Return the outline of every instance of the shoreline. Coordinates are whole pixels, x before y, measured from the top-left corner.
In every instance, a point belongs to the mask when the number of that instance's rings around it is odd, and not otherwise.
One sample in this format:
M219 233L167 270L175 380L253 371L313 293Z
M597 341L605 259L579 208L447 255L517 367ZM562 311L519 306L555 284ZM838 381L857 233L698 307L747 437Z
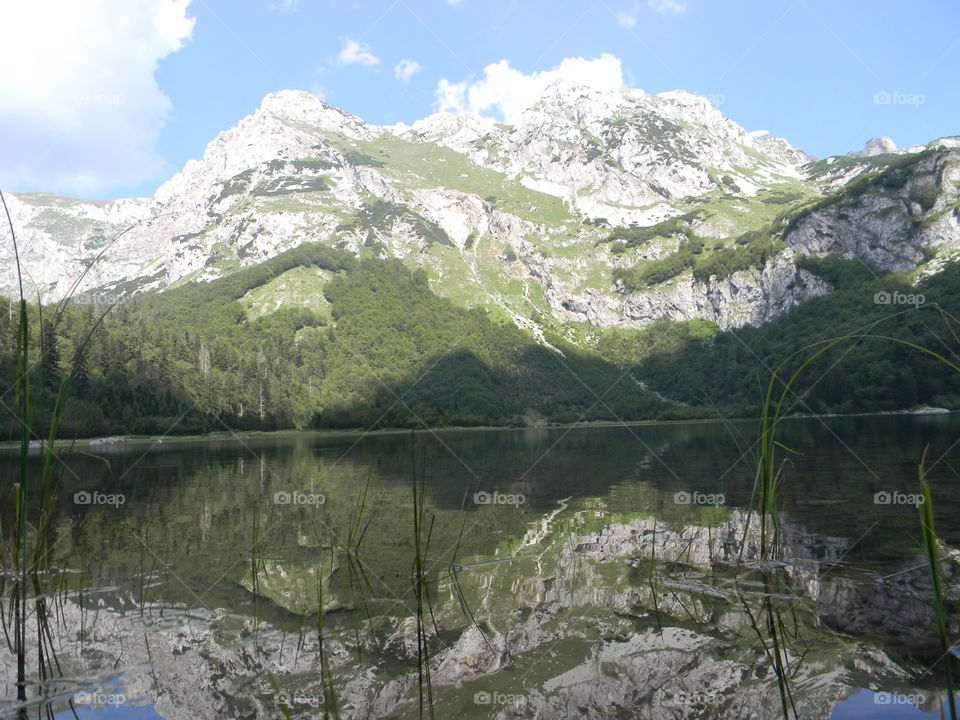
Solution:
M56 439L53 445L54 449L82 452L111 451L128 447L161 446L218 441L240 441L251 439L304 436L309 435L353 437L371 435L379 436L406 433L431 433L548 430L573 430L597 428L663 426L733 422L739 423L760 421L759 417L735 418L699 418L676 420L596 421L574 423L560 423L529 426L446 426L431 428L385 428L366 430L361 428L343 429L319 428L267 430L217 431L203 434L183 435L117 435L71 439ZM780 419L784 420L799 420L891 416L945 416L956 412L943 408L918 408L913 410L881 411L862 413L794 414ZM20 441L0 441L0 453L19 451ZM33 440L30 445L31 455L41 450L40 440Z

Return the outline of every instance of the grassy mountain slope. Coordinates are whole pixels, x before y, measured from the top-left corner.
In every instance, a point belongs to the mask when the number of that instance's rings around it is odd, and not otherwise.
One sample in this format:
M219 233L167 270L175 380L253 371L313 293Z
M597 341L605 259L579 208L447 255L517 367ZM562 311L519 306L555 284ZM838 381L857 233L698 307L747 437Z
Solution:
M329 427L506 424L649 418L665 410L663 405L615 366L553 338L563 354L537 344L530 335L480 309L465 310L431 292L425 271L412 272L397 260L361 259L319 244L305 244L268 262L209 283L193 283L161 293L146 294L114 310L96 330L91 350L78 360L75 354L77 339L96 322L93 309L69 306L56 331L45 334L46 349L34 348L38 357L45 355L50 387L75 363L83 365L79 379L72 384L64 434L81 435L120 432L193 432L228 428ZM310 294L269 313L269 298L297 286L294 280L312 283L322 279L323 300ZM2 309L0 327L3 349L0 377L11 380L13 328ZM8 436L15 435L15 422L9 417L3 425ZM38 401L48 409L52 395Z

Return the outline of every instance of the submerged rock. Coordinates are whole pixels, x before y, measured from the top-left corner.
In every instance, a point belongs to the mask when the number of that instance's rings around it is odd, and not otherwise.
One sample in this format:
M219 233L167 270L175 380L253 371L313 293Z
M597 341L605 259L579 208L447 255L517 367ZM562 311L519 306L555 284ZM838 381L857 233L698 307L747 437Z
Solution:
M329 569L329 563L298 561L283 561L266 558L258 569L256 586L250 571L241 581L241 587L266 599L296 615L308 615L318 612L321 596L323 603L323 612L329 612L344 607L339 599L332 593L330 579L338 566Z

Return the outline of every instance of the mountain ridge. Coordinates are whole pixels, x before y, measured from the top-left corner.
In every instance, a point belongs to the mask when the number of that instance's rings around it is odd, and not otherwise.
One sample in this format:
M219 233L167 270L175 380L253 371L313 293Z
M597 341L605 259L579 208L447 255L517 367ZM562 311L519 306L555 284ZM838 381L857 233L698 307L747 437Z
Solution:
M510 126L472 114L437 113L410 125L374 126L301 90L267 94L256 111L210 141L201 160L191 160L150 198L89 202L35 193L10 197L31 288L52 300L74 291L101 292L117 298L196 280L205 281L266 260L307 240L321 240L357 256L399 257L410 266L425 268L436 291L464 306L481 305L542 337L542 329L558 330L574 342L590 342L580 326L643 328L662 318L708 320L723 328L764 323L806 299L827 293L831 287L798 265L800 255L857 257L883 268L929 274L951 261L960 246L957 139L940 139L922 149L892 151L884 142L866 144L870 153L814 160L782 139L743 129L702 98L679 90L650 95L640 90L604 91L562 82L551 84ZM16 285L11 270L0 277L0 291L10 294Z

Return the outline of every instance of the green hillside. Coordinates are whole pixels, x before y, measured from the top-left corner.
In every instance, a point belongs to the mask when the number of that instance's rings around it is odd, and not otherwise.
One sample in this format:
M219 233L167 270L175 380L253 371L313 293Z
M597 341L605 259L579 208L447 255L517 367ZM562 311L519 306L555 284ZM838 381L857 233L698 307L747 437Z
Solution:
M39 401L38 429L52 405L53 391L74 366L80 369L72 383L62 432L68 437L109 433L190 433L228 428L335 427L401 427L427 425L533 424L587 420L636 420L659 416L666 406L644 391L617 366L552 337L556 350L544 348L529 334L479 308L467 310L433 294L424 271L411 271L398 260L357 259L314 242L306 244L264 263L209 283L193 283L161 293L147 294L114 309L98 326L94 310L69 305L54 326L52 307L44 313L48 329L35 344L37 384L46 389ZM5 302L0 311L0 337L3 343L0 378L12 385L14 331ZM78 340L95 327L89 349L78 354ZM269 312L269 297L286 293L281 309ZM8 415L3 424L5 437L16 437L16 424Z
M914 287L906 273L882 274L863 262L828 258L801 260L801 264L836 286L834 293L807 301L764 326L719 333L690 333L668 348L651 348L636 335L619 347L621 361L635 366L636 375L667 397L704 409L715 405L732 414L756 414L770 375L780 363L792 357L780 374L788 376L816 351L810 345L837 337L852 336L812 363L803 374L790 403L792 412L808 413L893 411L924 406L956 408L960 403L960 375L936 359L895 341L860 336L887 336L926 348L957 364L960 357L960 323L949 311L960 306L960 267L953 264Z
M779 363L814 342L842 335L889 335L924 346L955 360L959 347L956 322L940 310L960 303L960 268L953 265L914 288L905 274L881 274L857 261L803 259L802 265L838 287L834 293L808 301L763 327L720 332L713 323L660 321L642 331L565 327L592 347L582 350L556 335L545 336L552 348L483 307L465 309L433 293L425 270L412 271L398 260L362 259L310 242L264 263L209 283L192 283L160 293L146 294L115 308L100 321L92 308L68 305L58 319L52 307L44 311L45 332L32 335L39 408L37 430L42 430L59 382L78 369L71 383L62 434L76 437L112 433L192 433L226 429L355 428L462 425L518 425L757 414L765 382ZM895 410L925 405L955 407L960 401L960 377L936 361L890 341L865 339L844 343L810 367L791 411L820 413ZM6 301L0 301L0 380L13 385L14 328ZM924 297L922 306L877 304L874 295L883 292ZM3 424L4 438L16 437L17 425L9 414ZM93 329L92 343L78 355L78 341Z

